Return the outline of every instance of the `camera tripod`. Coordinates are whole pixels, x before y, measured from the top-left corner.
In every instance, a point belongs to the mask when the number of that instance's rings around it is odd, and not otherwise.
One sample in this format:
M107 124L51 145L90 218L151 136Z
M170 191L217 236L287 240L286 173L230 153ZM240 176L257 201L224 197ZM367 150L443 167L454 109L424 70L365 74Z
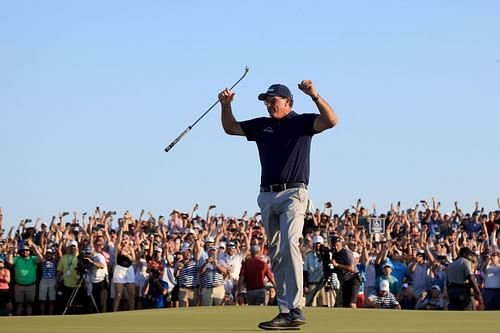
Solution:
M324 270L324 276L313 289L309 291L306 300L306 306L311 306L316 298L319 292L323 289L325 290L325 295L327 299L327 303L330 307L334 307L336 297L337 295L337 291L340 287L340 283L337 276L328 265Z
M82 274L79 279L76 286L73 290L69 298L63 313L61 315L65 315L68 309L69 308L73 306L73 303L82 285L87 282L86 278L86 274ZM93 293L90 293L90 297L94 306L96 313L100 312L96 302L92 294Z

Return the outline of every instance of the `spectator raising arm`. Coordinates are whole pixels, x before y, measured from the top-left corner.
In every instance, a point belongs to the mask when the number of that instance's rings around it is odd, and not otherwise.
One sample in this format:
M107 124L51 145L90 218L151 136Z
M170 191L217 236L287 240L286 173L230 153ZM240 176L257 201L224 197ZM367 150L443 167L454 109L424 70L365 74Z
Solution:
M3 211L1 206L0 209L0 235L3 234Z

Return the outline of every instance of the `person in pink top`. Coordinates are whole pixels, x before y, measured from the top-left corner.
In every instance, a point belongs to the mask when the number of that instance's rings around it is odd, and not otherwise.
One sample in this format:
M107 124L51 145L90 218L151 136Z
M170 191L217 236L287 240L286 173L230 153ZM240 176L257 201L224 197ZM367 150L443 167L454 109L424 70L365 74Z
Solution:
M10 278L11 280L10 272L5 266L5 259L0 255L0 311L4 311L10 315L12 314L12 306L9 288Z

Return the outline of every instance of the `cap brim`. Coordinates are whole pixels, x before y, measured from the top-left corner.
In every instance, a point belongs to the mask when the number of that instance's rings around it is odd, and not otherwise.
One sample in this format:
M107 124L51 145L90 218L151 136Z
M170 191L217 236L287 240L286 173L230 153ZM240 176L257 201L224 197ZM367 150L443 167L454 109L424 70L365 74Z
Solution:
M262 93L258 95L258 99L262 101L266 100L266 99L268 95L267 93Z

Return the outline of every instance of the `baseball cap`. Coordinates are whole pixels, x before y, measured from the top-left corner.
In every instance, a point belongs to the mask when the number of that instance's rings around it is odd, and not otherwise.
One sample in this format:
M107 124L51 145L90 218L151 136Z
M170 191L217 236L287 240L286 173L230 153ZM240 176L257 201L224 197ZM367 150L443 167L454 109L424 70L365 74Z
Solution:
M232 249L236 248L236 247L235 243L231 241L232 242L228 242L227 247L228 249Z
M214 243L215 241L216 240L212 237L208 237L206 240L206 243Z
M162 253L162 249L160 248L156 248L154 252L161 253Z
M224 242L220 242L219 244L219 248L224 248L225 250L226 246L226 243Z
M2 256L0 256L0 262L5 262L5 258Z
M408 283L403 283L405 284L402 284L401 288L404 289L402 288L407 289L408 289L409 286Z
M72 247L73 246L77 247L78 245L76 241L74 240L70 240L68 244L68 247Z
M421 249L417 251L416 255L419 256L419 255L422 256L425 254L425 251Z
M313 239L313 244L317 244L318 243L323 244L324 242L324 240L322 236L316 235L318 236L314 236Z
M389 282L386 280L382 280L379 285L380 292L381 291L389 291Z
M216 247L212 246L210 246L209 248L208 246L207 253L209 251L213 251L217 250Z
M388 267L392 269L393 267L393 265L389 262L385 262L382 267L384 267L382 268Z
M334 235L333 237L332 235L331 242L333 244L338 242L342 242L344 241L343 237L338 235Z
M258 99L262 101L267 100L265 99L269 96L279 96L288 98L292 99L293 97L289 89L289 88L284 85L280 84L274 84L269 87L265 93L262 93L258 95Z
M441 287L440 289L439 285L434 285L431 287L431 291L433 289L439 291L437 292L441 292Z
M55 252L50 248L49 248L47 249L46 250L46 254Z

